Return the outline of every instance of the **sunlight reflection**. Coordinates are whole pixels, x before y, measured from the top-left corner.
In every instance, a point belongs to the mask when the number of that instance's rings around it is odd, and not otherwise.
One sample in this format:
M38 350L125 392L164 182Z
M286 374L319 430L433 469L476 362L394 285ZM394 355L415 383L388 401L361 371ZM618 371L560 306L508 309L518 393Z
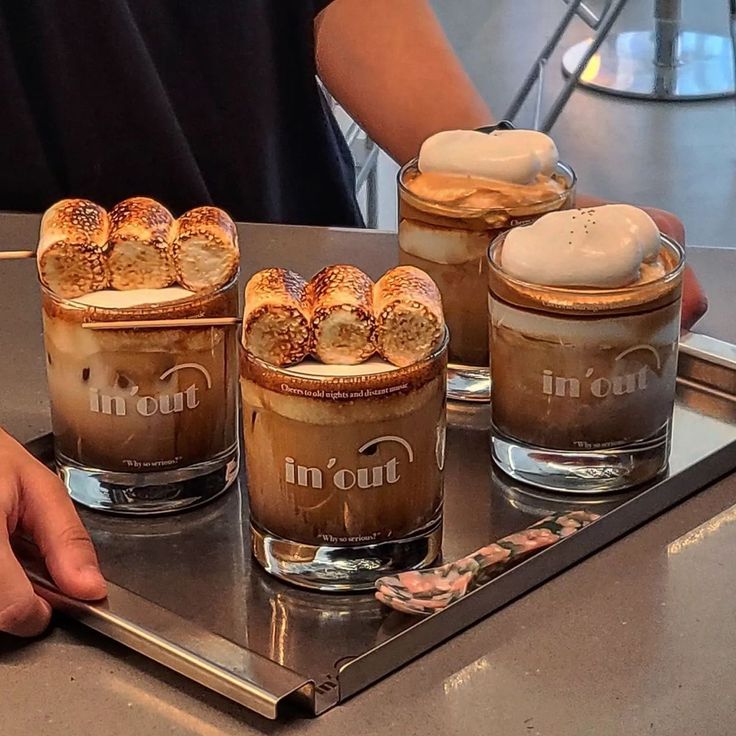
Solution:
M720 529L724 525L736 521L736 505L724 511L670 543L667 548L667 554L670 556L677 554L689 547L697 544Z
M485 656L468 665L444 680L443 687L445 694L449 694L468 685L478 673L488 671L491 667L490 663Z

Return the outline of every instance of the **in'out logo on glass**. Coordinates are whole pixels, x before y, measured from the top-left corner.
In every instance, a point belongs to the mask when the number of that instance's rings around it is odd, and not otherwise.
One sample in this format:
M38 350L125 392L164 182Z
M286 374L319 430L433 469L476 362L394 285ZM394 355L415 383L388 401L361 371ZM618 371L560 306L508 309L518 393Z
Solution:
M194 409L200 404L199 393L199 386L193 382L187 388L170 393L162 393L154 395L139 395L140 386L133 383L125 388L126 394L109 395L97 388L89 388L89 410L94 413L123 417L135 413L145 417L174 414ZM188 369L196 370L205 378L206 390L211 389L213 384L211 375L207 369L196 363L184 363L172 367L159 376L159 381L166 381L179 372Z
M643 362L640 368L615 375L599 375L593 367L588 368L581 376L561 376L548 369L542 372L542 393L548 396L577 399L589 395L596 398L606 398L610 396L621 396L647 390L649 375L657 376L661 373L662 363L658 350L649 345L637 345L618 354L614 359L614 364L618 364L630 356L635 355L634 360ZM647 356L649 361L643 361Z
M414 452L410 443L400 436L386 435L371 440L357 449L360 455L369 455L382 443L394 443L398 453L385 462L363 468L348 468L340 466L336 457L329 458L324 468L303 465L290 456L284 459L284 476L287 484L318 490L331 487L344 492L355 488L362 489L377 488L397 483L400 478L400 468L403 457L411 464L414 460Z

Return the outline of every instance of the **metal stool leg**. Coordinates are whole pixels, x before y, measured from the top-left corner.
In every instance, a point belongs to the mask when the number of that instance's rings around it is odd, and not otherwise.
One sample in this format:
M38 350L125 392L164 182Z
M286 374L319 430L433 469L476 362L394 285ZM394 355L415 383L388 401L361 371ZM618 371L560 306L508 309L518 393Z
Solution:
M570 77L549 111L541 128L542 131L547 132L551 129L578 83L586 72L591 59L596 55L614 24L620 15L628 0L618 0L609 11L595 36L589 41L585 50L578 60L576 65L571 72Z
M537 80L541 90L543 82L541 78L546 64L573 19L578 12L584 0L572 0L568 6L568 8L559 24L543 48L505 114L504 119L512 121L518 113Z
M359 194L365 186L366 192L366 209L365 214L367 227L373 229L378 228L378 199L377 168L379 152L379 146L366 136L364 143L364 159L356 176L356 190Z
M505 115L504 119L513 121L536 83L537 87L537 97L535 106L533 127L538 130L549 131L571 95L577 79L586 67L587 62L599 47L628 0L606 0L599 15L595 14L583 0L565 0L568 7L560 22L553 32L536 59ZM596 32L588 51L581 59L573 79L562 91L553 104L543 123L541 123L541 112L546 65L573 19L577 15Z
M681 30L681 0L655 0L655 31L637 31L618 34L607 40L580 78L579 83L584 86L614 95L662 100L684 100L707 99L732 96L735 90L733 28L731 37ZM572 76L586 55L591 43L590 39L568 49L563 59L563 70ZM733 19L733 0L729 0Z

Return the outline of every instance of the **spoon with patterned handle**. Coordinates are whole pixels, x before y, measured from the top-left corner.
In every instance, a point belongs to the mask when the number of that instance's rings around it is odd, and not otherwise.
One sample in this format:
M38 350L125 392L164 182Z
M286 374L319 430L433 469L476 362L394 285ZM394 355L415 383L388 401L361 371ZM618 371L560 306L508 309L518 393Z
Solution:
M393 576L382 577L376 581L376 598L384 604L405 613L426 616L445 608L475 588L490 574L499 571L509 564L538 550L552 545L560 540L570 536L599 518L598 514L581 510L546 517L522 531L511 534L459 560L437 567L400 573Z

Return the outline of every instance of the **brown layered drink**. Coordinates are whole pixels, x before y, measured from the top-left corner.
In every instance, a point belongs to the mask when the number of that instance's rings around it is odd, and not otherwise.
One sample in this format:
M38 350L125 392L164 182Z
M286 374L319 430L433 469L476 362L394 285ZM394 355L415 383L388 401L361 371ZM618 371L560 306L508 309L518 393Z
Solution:
M320 273L307 285L297 275L274 268L256 275L247 289L241 374L251 524L255 557L272 573L303 586L334 590L367 587L385 571L418 566L432 561L440 551L445 424L446 337L438 294L430 279L414 269L396 269L366 291L367 277L351 267L339 266ZM280 336L289 335L289 345L301 340L300 324L308 324L310 351L323 358L304 357L304 349L285 350Z
M101 276L92 285L85 276L91 250L83 245L84 235L74 231L75 218L67 218L67 256L54 264L52 256L58 239L48 238L49 224L59 217L47 214L39 255L43 292L43 314L49 388L57 464L75 499L89 506L116 511L166 511L196 504L221 491L232 481L237 469L237 339L235 326L191 325L191 320L237 316L237 264L217 270L209 287L203 285L196 291L177 283L177 262L170 252L181 231L166 210L151 200L136 197L111 210L111 229L92 255L102 264ZM201 208L199 231L213 232L209 225L225 215L214 208ZM232 249L227 246L218 258L216 243L210 242L207 267L231 259ZM148 326L152 320L178 321L170 326ZM231 239L225 223L221 236Z
M488 399L487 371L488 362L486 283L486 250L492 239L508 228L529 222L544 213L572 206L574 194L574 173L559 161L556 148L550 137L534 131L498 130L490 133L475 131L449 131L438 134L425 141L418 158L403 168L399 175L399 235L400 261L424 269L435 280L442 294L446 317L451 336L449 356L451 365L449 389L451 398ZM476 389L467 384L458 376L461 369L475 378ZM453 378L453 365L458 365L457 382Z
M249 459L248 470L251 512L260 526L279 536L310 545L373 544L406 537L439 523L442 500L441 469L444 431L443 362L437 359L402 369L375 358L353 368L329 366L310 360L288 369L276 370L245 355L243 366L244 430Z
M625 205L610 206L549 214L527 228L518 228L497 239L490 251L490 341L492 353L492 426L494 458L509 475L537 485L571 491L622 489L649 479L662 470L667 461L677 365L683 255L681 247L661 234L645 212Z
M202 297L179 287L154 290L100 291L71 300L60 300L48 291L43 294L43 310L48 378L57 453L78 464L123 473L135 473L189 467L231 450L236 440L236 409L237 343L233 327L84 330L84 322L109 322L227 316L237 313L237 286L233 284L217 294Z

